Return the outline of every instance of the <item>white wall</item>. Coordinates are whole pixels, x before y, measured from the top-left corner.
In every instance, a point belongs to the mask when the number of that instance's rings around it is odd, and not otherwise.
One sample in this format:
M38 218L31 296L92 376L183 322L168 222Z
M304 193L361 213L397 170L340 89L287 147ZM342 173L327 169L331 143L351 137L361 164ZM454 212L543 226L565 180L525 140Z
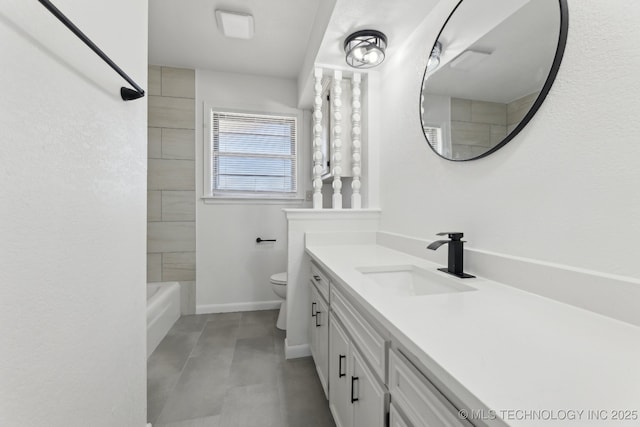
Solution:
M124 103L118 94L123 81L37 2L10 0L0 5L0 80L4 89L0 101L0 358L0 426L143 426L146 419L145 237L146 207L146 99ZM146 88L147 62L147 1L103 0L86 3L69 0L59 0L54 3L141 85Z
M637 42L640 38L640 3L631 1L605 2L593 0L569 0L569 30L567 47L557 79L543 105L524 131L502 149L483 160L461 163L449 162L439 158L429 149L421 132L417 106L422 76L429 49L447 15L458 0L446 0L426 19L402 51L389 58L384 77L382 113L381 182L382 230L430 239L439 231L463 230L469 247L638 278L637 243L640 239L640 177L638 136L640 132L640 82L637 78L640 60Z
M314 19L313 27L309 36L305 57L297 79L298 95L298 107L302 108L311 109L313 106L314 69L318 51L320 47L337 0L322 0L318 5Z
M269 280L270 275L287 270L287 241L286 222L282 208L307 206L302 202L292 204L278 203L259 203L236 202L207 204L198 199L196 224L197 254L196 272L197 294L197 311L201 313L231 310L276 307L278 298L273 292ZM205 102L215 107L254 112L277 113L297 113L297 85L295 80L196 70L196 197L201 197L205 186L204 165L204 153L207 147L203 139L203 106ZM309 176L310 155L308 151L310 115L306 111L303 123L299 124L301 180L298 185L304 190L310 189ZM275 244L268 243L256 244L257 237L278 239Z

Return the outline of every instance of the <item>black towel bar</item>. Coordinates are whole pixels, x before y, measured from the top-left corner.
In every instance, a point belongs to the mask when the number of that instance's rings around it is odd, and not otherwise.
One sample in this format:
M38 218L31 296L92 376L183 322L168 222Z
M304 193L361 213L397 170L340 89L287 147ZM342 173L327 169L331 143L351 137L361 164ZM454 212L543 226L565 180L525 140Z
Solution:
M37 0L48 10L68 28L90 48L125 80L135 88L135 90L125 87L121 87L120 93L123 100L126 101L138 99L145 95L145 91L138 85L117 65L71 21L55 6L48 0Z

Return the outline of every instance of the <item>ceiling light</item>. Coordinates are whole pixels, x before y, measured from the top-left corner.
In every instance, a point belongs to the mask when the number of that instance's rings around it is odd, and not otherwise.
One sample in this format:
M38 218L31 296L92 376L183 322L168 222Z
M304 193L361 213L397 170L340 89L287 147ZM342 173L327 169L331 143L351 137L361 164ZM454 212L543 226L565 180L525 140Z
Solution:
M468 71L476 67L480 63L489 57L492 54L488 52L475 51L471 50L466 50L451 62L450 65L451 68L456 69L463 71Z
M254 35L254 20L252 15L248 14L217 10L215 11L217 26L227 38L251 39Z
M436 42L432 49L427 65L427 71L431 71L436 68L437 68L440 63L440 58L442 51L442 45L440 42Z
M385 57L385 50L387 46L387 37L382 33L375 30L361 30L350 35L345 39L344 48L346 55L346 61L349 66L356 68L370 68L382 63Z

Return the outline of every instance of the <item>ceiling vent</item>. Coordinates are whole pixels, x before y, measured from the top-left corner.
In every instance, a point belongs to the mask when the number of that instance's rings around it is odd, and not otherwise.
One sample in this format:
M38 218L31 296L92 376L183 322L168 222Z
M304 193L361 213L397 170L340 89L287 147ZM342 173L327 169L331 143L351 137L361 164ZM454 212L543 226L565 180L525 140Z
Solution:
M456 58L449 63L451 68L463 71L468 71L474 68L489 57L492 53L470 50L466 50Z
M254 35L254 20L252 15L248 14L219 10L215 11L217 25L220 30L226 37L242 39L252 39Z

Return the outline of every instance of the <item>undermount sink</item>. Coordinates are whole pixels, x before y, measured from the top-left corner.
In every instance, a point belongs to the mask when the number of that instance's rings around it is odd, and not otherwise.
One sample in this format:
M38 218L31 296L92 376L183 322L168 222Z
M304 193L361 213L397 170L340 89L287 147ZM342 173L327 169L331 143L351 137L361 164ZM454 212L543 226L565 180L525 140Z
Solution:
M378 286L385 291L398 296L415 296L475 291L476 289L461 283L457 279L445 276L441 273L424 269L413 265L400 265L396 266L383 266L361 267L355 269L362 273L372 283Z

